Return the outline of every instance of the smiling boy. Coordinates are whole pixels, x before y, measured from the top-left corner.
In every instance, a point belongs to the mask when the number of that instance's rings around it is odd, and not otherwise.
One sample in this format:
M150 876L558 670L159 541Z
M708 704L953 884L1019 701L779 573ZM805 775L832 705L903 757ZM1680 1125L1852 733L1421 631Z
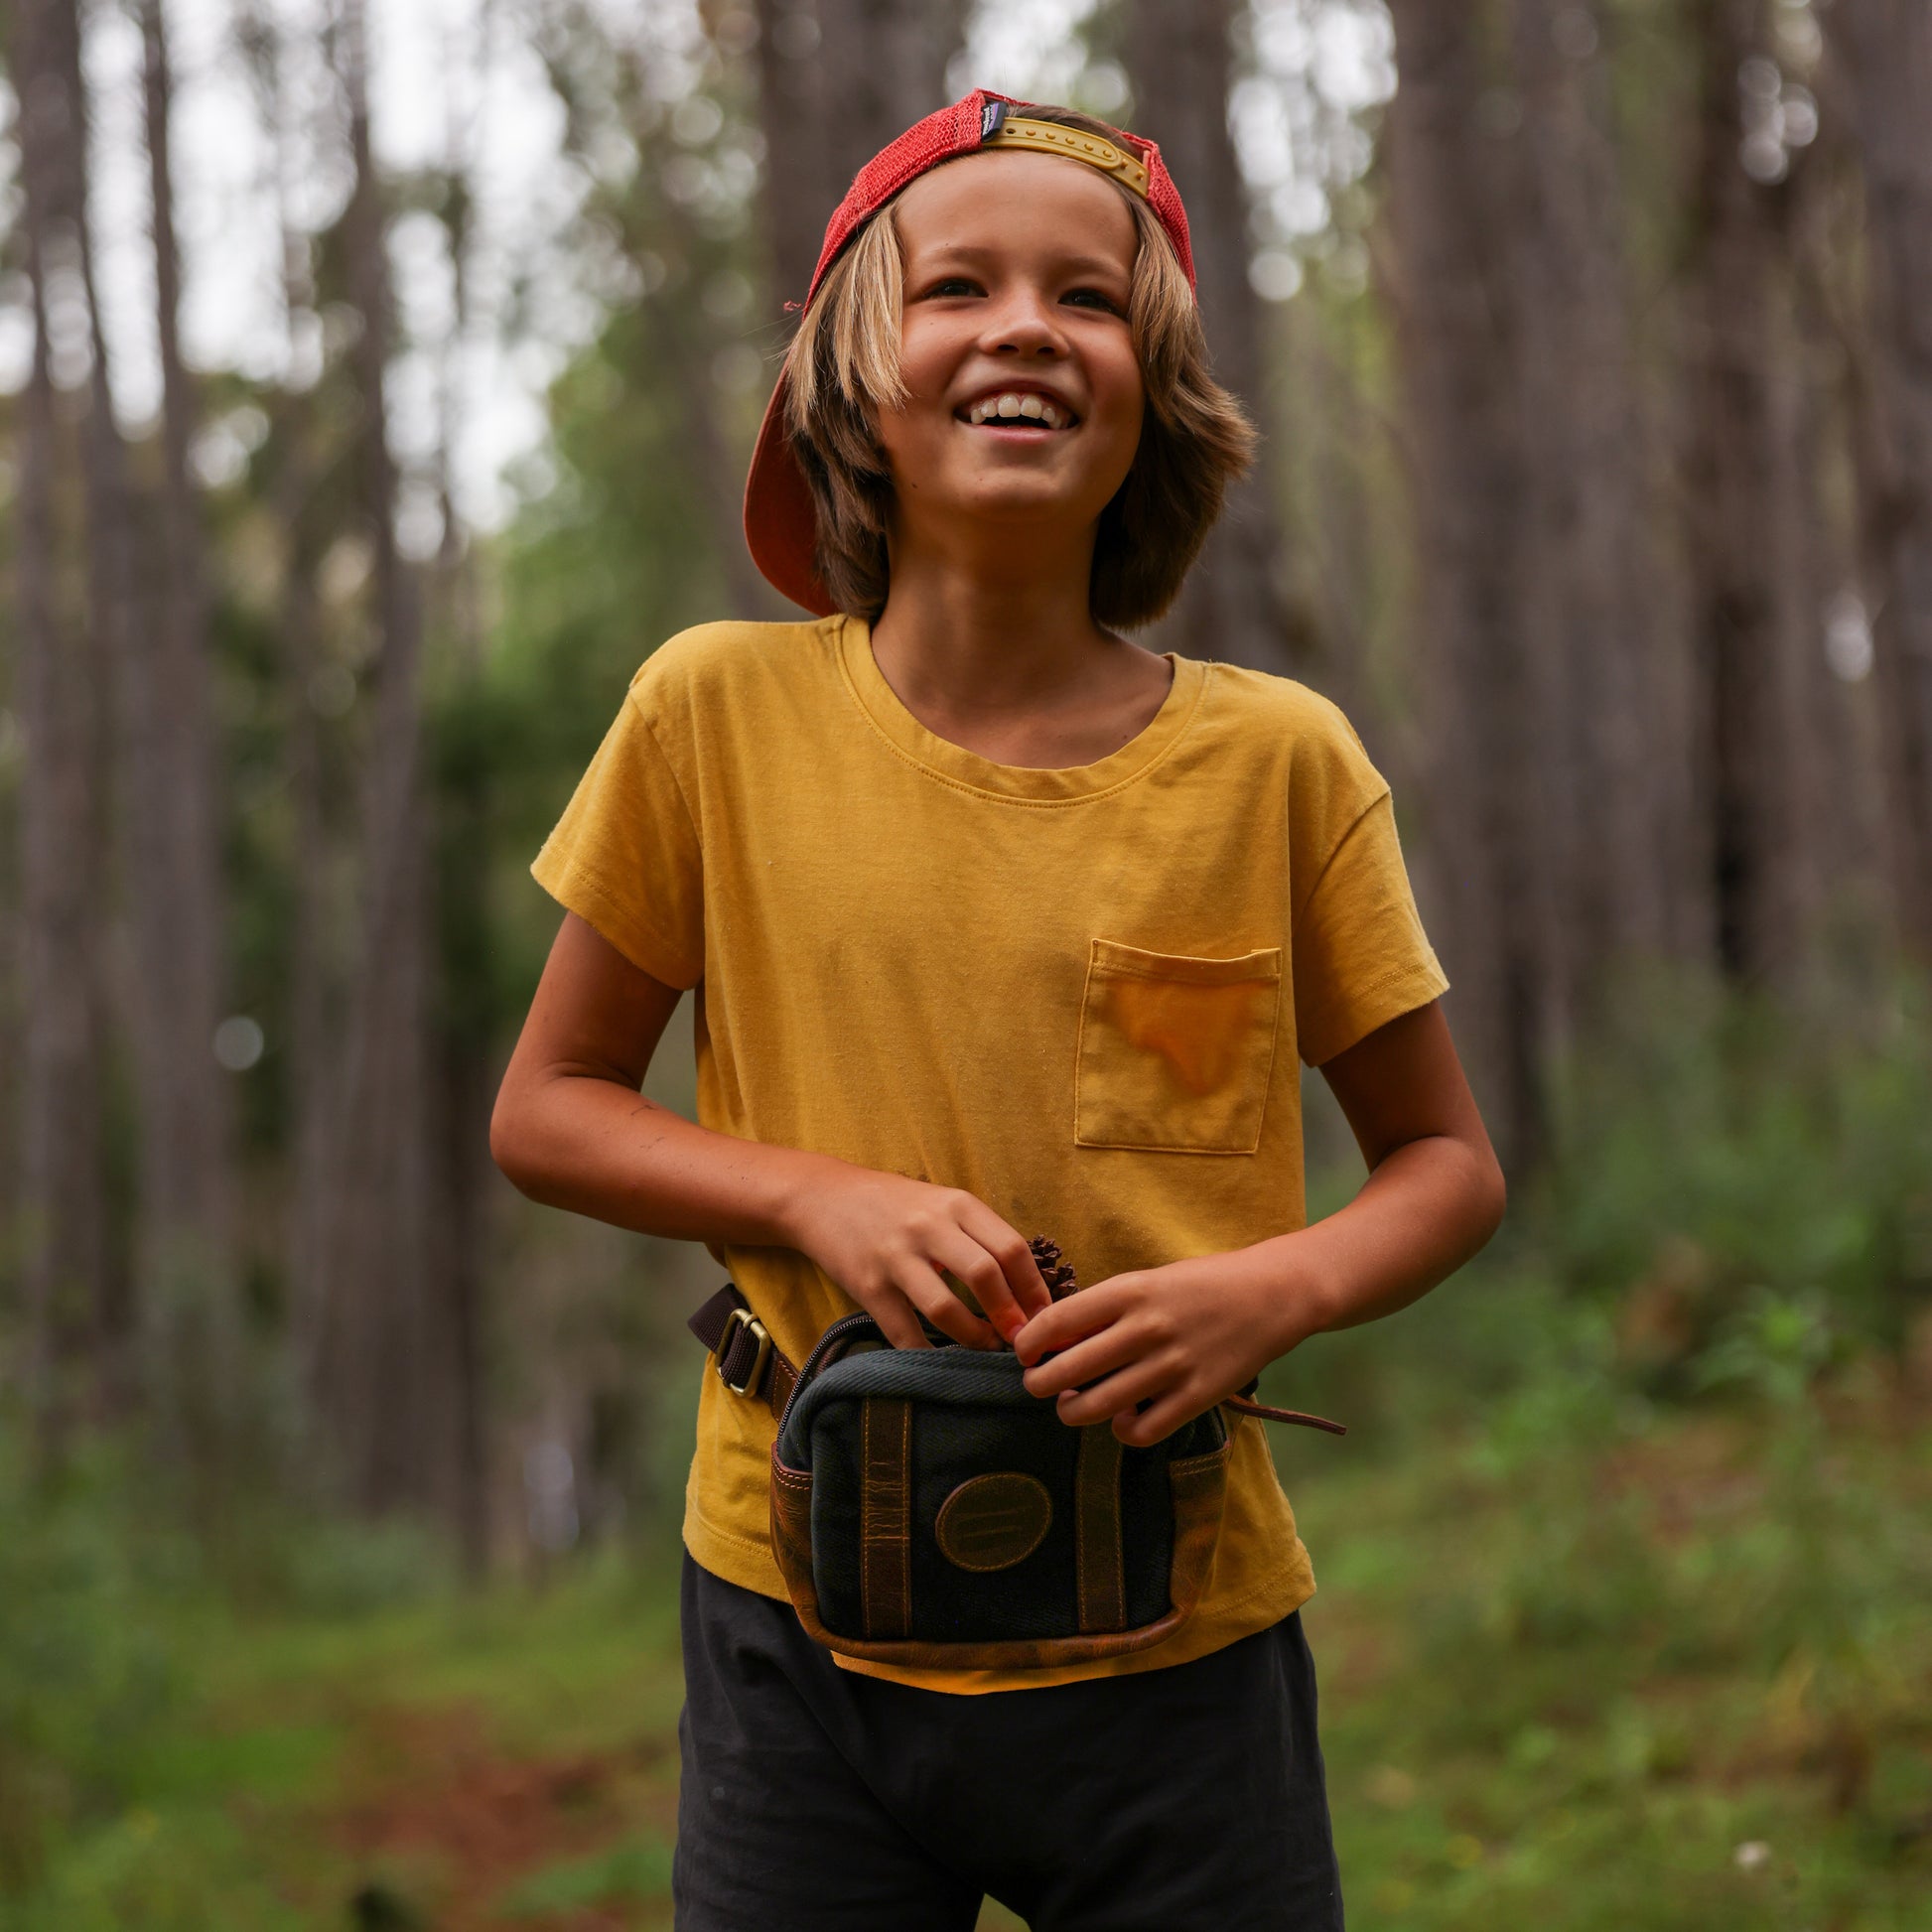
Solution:
M746 528L760 569L820 622L703 625L652 652L534 871L568 909L498 1099L492 1149L525 1192L625 1227L709 1243L785 1358L857 1304L902 1348L929 1346L920 1317L965 1347L1016 1349L1034 1395L1133 1446L1158 1442L1310 1337L1405 1307L1482 1246L1502 1215L1502 1180L1437 1002L1447 983L1416 918L1385 785L1340 712L1301 684L1128 640L1172 603L1253 436L1206 366L1180 201L1153 145L1075 114L977 93L917 125L860 174L834 221L753 464ZM705 1376L684 1522L682 1782L674 1889L682 1928L970 1928L990 1892L1041 1932L1340 1927L1341 1909L1300 1609L1314 1582L1258 1422L1238 1423L1211 1577L1192 1616L1152 1649L1051 1670L912 1671L836 1657L805 1637L768 1547L771 1392ZM1299 1061L1328 1078L1371 1170L1353 1202L1305 1227ZM697 989L698 1125L636 1092L681 989ZM1032 1231L1057 1238L1090 1287L1053 1303L1027 1249Z

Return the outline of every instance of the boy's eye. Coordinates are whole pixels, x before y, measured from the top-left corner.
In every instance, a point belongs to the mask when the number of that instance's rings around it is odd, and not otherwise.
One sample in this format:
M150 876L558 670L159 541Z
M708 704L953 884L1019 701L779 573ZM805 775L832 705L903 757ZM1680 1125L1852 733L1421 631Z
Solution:
M924 299L965 297L984 294L982 286L973 279L962 276L951 276L936 281L924 289ZM1119 315L1124 313L1120 304L1106 291L1095 288L1078 288L1067 293L1061 300L1074 305L1097 307L1107 312Z

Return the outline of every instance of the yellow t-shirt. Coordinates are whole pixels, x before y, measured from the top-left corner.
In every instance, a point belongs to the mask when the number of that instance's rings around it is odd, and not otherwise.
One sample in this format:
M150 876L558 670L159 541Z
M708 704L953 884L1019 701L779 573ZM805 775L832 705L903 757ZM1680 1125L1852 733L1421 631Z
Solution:
M1126 1271L1245 1245L1306 1224L1298 1057L1317 1065L1448 986L1417 917L1384 782L1339 709L1297 681L1172 654L1173 686L1154 720L1129 744L1092 765L1049 769L1004 766L934 736L899 701L876 666L866 622L840 616L813 623L717 622L677 634L649 657L532 872L548 891L658 981L696 991L698 1119L711 1129L971 1190L1024 1234L1056 1239L1087 1286ZM1259 1420L1237 1422L1223 1529L1197 1610L1166 1643L1121 1657L1049 1671L911 1671L838 1658L845 1667L949 1691L990 1691L1158 1668L1206 1654L1279 1619L1311 1595L1314 1580ZM765 1595L787 1596L768 1544L768 1456L776 1431L766 1404L730 1393L693 1355L702 1391L682 1535L701 1566ZM713 1250L793 1362L854 1303L805 1257L788 1249Z

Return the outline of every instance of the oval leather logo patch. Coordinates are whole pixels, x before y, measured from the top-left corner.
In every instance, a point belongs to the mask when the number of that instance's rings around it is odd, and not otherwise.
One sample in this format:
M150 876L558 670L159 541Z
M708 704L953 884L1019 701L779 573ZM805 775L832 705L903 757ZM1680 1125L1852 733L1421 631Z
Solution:
M957 1567L974 1572L992 1572L1015 1566L1035 1551L1045 1536L1053 1515L1050 1495L1042 1481L1022 1472L998 1472L973 1477L952 1491L938 1512L934 1531L941 1553Z

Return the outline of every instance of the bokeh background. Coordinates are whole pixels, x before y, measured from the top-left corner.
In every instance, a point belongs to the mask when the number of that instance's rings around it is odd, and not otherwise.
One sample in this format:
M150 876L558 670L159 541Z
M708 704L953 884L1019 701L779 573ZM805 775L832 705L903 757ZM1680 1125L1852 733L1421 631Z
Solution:
M524 870L645 653L688 621L784 615L745 556L736 511L750 439L828 213L855 166L915 115L973 85L1079 105L1159 138L1189 204L1212 350L1265 429L1264 457L1157 644L1294 675L1341 702L1389 778L1456 1035L1513 1184L1510 1225L1480 1262L1399 1318L1309 1344L1267 1386L1354 1429L1275 1445L1322 1583L1309 1613L1352 1923L1367 1930L1907 1932L1932 1915L1932 12L1919 0L4 0L0 33L0 1926L23 1930L666 1926L676 1762L675 1541L700 1357L681 1320L718 1278L709 1257L530 1207L488 1166L487 1106L557 917ZM1351 1139L1310 1076L1311 1202L1332 1210L1362 1178ZM689 1016L663 1046L649 1090L689 1108Z

